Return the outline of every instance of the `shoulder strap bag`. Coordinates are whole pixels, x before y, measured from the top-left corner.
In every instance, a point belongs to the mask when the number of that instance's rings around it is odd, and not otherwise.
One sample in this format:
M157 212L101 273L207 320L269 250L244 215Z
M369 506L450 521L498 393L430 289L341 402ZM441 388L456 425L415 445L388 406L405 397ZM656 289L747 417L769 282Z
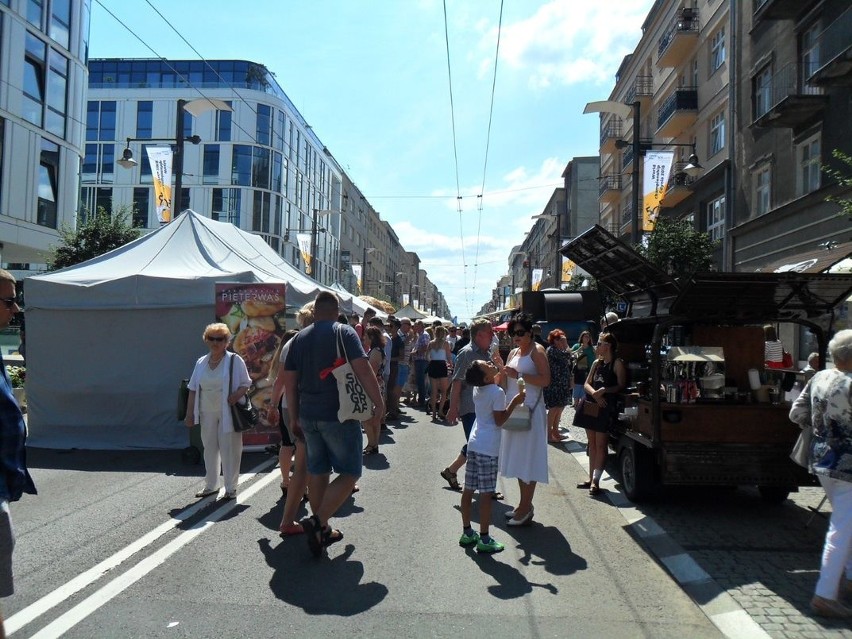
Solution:
M337 416L340 423L349 420L365 421L372 416L372 404L363 386L355 374L353 370L343 343L341 329L335 328L337 352L338 359L332 373L336 381L339 405Z
M234 432L241 432L249 430L257 426L259 417L258 411L246 397L230 406L233 428ZM233 390L233 367L234 355L230 355L229 374L228 395L232 394Z

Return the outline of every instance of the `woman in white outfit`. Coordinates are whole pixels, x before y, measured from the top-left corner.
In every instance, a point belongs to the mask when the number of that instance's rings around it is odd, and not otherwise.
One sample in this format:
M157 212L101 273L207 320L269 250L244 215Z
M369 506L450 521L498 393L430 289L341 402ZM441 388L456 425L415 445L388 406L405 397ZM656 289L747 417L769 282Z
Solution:
M189 384L188 408L185 422L188 428L200 423L206 473L204 487L195 497L204 497L218 492L220 465L224 480L225 494L222 499L234 499L236 495L242 450L242 434L233 430L230 406L243 399L251 384L246 364L240 356L227 350L231 337L230 329L223 323L213 323L204 328L203 338L210 352L196 362Z
M828 349L836 368L819 371L809 380L791 408L790 419L804 428L813 429L809 458L809 467L821 483L832 506L832 512L823 550L820 573L811 603L811 610L818 616L852 619L852 609L849 605L852 600L852 330L840 330L829 343Z
M499 458L499 473L505 477L518 479L521 499L515 509L506 514L511 517L507 525L516 526L530 525L533 517L533 498L537 483L548 483L546 410L542 395L542 389L550 384L550 371L545 349L532 339L532 319L528 314L520 313L510 319L508 329L515 347L510 353L504 369L507 379L507 396L513 396L518 393L518 377L523 378L526 386L526 398L524 404L532 413L532 428L527 431L513 431L503 430Z

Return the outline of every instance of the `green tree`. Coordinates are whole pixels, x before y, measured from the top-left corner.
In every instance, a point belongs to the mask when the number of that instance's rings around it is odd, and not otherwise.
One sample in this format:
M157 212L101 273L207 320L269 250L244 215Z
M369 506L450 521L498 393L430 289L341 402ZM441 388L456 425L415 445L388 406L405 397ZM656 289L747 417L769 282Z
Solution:
M653 231L649 234L647 244L636 247L637 252L673 277L687 276L693 273L711 270L713 263L713 254L719 243L712 241L707 233L695 230L691 222L684 220L676 220L668 218L659 218Z
M842 152L838 149L833 149L832 156L837 160L848 167L848 169L844 167L843 170L824 165L822 169L827 175L836 180L839 185L848 189L852 189L852 156ZM841 209L838 215L844 216L852 218L852 199L833 196L828 196L825 200L838 204Z
M64 226L59 230L61 243L53 249L52 255L48 261L48 270L56 270L80 263L108 252L138 238L141 234L140 230L131 226L128 222L128 210L123 208L111 214L100 206L96 213L88 216L74 230Z

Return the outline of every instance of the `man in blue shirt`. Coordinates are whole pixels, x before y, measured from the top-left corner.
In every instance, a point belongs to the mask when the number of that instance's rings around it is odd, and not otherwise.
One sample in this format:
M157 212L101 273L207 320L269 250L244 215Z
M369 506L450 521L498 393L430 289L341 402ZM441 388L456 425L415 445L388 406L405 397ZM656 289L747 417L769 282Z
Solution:
M384 415L385 408L380 389L354 328L336 322L339 312L339 299L329 291L317 294L314 305L314 323L301 331L291 340L290 349L284 364L284 384L290 421L296 436L304 436L306 446L309 498L313 516L301 522L311 551L316 556L320 556L323 548L342 539L342 532L328 527L328 521L350 495L362 470L362 441L361 423L356 420L338 421L339 400L336 379L330 372L338 358L337 335L339 331L345 354L356 376L374 405L373 416L365 422L366 426L377 426ZM331 471L339 474L330 482Z
M0 597L7 597L13 594L12 552L14 545L14 537L8 502L19 500L23 493L36 494L36 489L26 467L26 454L25 447L26 431L22 413L15 399L5 366L0 353L0 369L2 373L0 380ZM0 269L0 329L7 327L16 313L20 311L17 301L15 286L16 280L9 272ZM5 635L2 631L3 618L0 614L0 634Z

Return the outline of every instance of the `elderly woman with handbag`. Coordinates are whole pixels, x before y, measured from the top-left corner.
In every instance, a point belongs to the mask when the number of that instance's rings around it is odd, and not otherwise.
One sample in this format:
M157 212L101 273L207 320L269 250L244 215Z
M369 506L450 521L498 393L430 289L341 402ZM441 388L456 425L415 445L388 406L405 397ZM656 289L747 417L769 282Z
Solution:
M205 479L204 488L195 495L200 498L217 493L221 468L225 489L224 500L233 500L236 496L242 450L242 433L234 431L231 407L244 399L251 382L245 362L239 355L227 350L232 335L229 328L225 323L213 323L204 328L203 338L210 352L197 360L189 384L189 394L185 422L188 428L200 423L202 443L204 447Z
M852 595L852 330L841 330L829 341L828 349L836 368L817 372L809 381L791 408L790 419L804 428L812 429L809 460L809 468L817 476L832 506L832 514L823 550L820 574L811 603L811 609L815 615L838 618L852 618L852 609L848 605Z

